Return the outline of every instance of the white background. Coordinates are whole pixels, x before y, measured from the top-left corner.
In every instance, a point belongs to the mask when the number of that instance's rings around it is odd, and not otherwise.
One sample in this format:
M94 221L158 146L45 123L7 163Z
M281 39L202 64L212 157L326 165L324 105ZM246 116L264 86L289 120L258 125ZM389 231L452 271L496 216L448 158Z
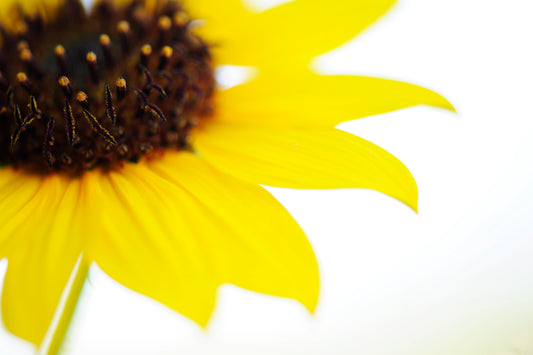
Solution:
M113 282L100 271L93 269L65 348L67 355L110 354L451 354L456 355L533 354L533 28L531 0L401 0L390 13L356 40L314 63L322 72L372 75L408 81L434 89L449 99L460 113L456 116L442 110L419 107L344 124L339 127L370 140L392 152L407 165L419 183L420 199L418 216L397 201L375 192L359 190L309 191L269 189L284 204L303 227L314 246L321 267L322 291L317 314L310 316L297 303L247 292L228 285L220 289L218 306L207 332L170 310ZM0 354L31 354L33 348L0 330ZM0 264L1 275L5 269L5 261Z

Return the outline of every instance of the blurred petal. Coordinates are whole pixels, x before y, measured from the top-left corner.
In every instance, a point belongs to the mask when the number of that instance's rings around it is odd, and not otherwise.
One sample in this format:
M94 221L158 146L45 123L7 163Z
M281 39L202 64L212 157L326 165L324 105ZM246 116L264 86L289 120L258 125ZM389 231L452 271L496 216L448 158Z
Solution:
M290 216L271 195L258 186L248 185L217 171L192 154L186 153L171 153L147 166L143 164L126 166L121 173L112 173L108 176L92 175L93 204L105 200L107 204L99 206L101 214L99 218L103 231L92 239L88 252L105 272L127 287L156 299L202 325L206 324L214 306L217 285L229 282L248 289L268 294L296 299L310 309L315 308L318 292L318 272L313 252L302 231Z
M343 44L354 37L375 21L389 9L395 1L391 0L335 0L326 2L319 0L295 0L255 15L247 22L239 21L243 29L231 38L224 37L220 52L216 52L220 57L221 62L225 64L248 65L258 65L263 70L272 70L277 71L306 66L311 58L331 50ZM212 31L215 36L219 26L215 26Z
M215 21L219 25L229 24L231 27L231 23L245 13L251 14L243 7L241 0L226 0L222 1L212 0L180 0L179 3L183 5L184 10L190 15L192 20L200 19L207 21ZM167 1L155 0L143 0L145 7L150 10L153 10L165 5ZM96 0L95 3L104 2L110 2L119 5L128 5L132 0ZM18 0L10 0L14 2Z
M3 196L1 210L7 212L7 216L2 213L0 225L0 235L11 239L6 255L8 259L8 269L6 274L2 296L2 317L7 329L14 334L39 346L50 324L62 292L81 252L80 225L80 189L80 180L67 178L54 175L43 178L38 178L8 169L2 169L0 173L4 182L9 177L18 181L13 181L14 192Z
M183 4L186 11L190 13L193 19L199 19L216 23L215 27L219 26L224 27L231 26L235 26L234 22L243 18L240 16L251 16L251 13L244 8L241 0L226 0L222 1L218 0L183 0ZM219 28L220 30L224 28Z
M0 212L0 229L3 233L0 233L0 258L7 255L7 251L12 245L17 238L11 238L18 226L25 221L32 217L32 210L25 208L33 199L38 193L42 183L42 179L25 176L10 168L0 168ZM11 222L11 232L7 232L7 228Z
M254 81L217 93L215 105L217 120L249 124L274 125L297 127L333 126L344 121L380 114L417 105L429 105L454 111L453 106L442 96L425 88L403 82L363 76L348 76L318 75L308 72L304 74L282 77L272 77Z
M92 207L90 219L99 222L99 231L89 239L86 252L88 258L95 261L109 275L125 286L159 301L203 325L207 322L214 305L216 286L210 271L212 267L200 245L182 234L187 233L180 224L179 208L181 204L169 190L167 185L160 181L143 166L126 166L122 173L112 172L107 175L97 173L91 174L87 177L92 192L89 203Z
M403 202L416 210L417 206L417 189L415 181L405 166L392 155L381 148L363 139L342 131L334 129L291 130L278 128L231 126L213 122L204 129L195 132L195 147L204 159L222 171L248 182L280 187L317 189L338 188L368 188L382 192Z
M194 31L211 45L211 50L214 59L217 64L238 64L243 62L241 59L243 55L251 55L254 64L260 64L254 61L253 55L244 46L243 38L244 32L248 31L250 25L256 16L244 8L240 0L216 1L218 0L185 0L184 7L193 20L200 20L201 22L193 26Z
M32 15L39 13L45 17L53 14L57 6L64 0L27 0L23 1L19 0L2 0L0 3L0 19L2 26L10 27L22 25L22 14L27 14ZM78 0L70 0L74 2Z

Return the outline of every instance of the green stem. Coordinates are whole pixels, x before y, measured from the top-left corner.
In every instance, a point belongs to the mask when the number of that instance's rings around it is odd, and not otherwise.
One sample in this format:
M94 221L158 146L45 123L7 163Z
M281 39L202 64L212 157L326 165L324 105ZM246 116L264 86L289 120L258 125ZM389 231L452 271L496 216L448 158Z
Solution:
M89 266L82 256L75 275L64 307L50 344L47 350L44 354L47 355L57 355L61 348L64 339L69 327L69 325L75 310L89 270Z

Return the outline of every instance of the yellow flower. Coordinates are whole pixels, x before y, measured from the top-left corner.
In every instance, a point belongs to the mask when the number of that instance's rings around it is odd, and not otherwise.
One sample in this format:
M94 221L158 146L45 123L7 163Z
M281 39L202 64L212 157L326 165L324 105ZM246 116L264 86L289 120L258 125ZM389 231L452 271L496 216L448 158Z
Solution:
M2 314L5 325L13 334L39 345L48 330L62 292L81 254L82 266L94 261L117 282L159 301L202 325L206 325L214 307L217 287L225 282L265 294L296 299L312 312L317 305L319 286L318 268L313 251L301 229L282 206L259 185L312 189L369 188L390 195L416 210L417 190L414 180L402 163L378 146L332 127L341 122L421 104L454 110L442 96L412 84L370 77L317 75L308 68L310 59L348 41L386 12L394 0L298 0L258 13L248 11L239 0L183 0L183 8L170 2L100 1L87 20L77 0L8 1L0 5L4 31L0 70L1 111L0 184L0 256L9 259L2 297ZM227 90L213 90L211 65L231 64L257 67L259 73L254 80Z

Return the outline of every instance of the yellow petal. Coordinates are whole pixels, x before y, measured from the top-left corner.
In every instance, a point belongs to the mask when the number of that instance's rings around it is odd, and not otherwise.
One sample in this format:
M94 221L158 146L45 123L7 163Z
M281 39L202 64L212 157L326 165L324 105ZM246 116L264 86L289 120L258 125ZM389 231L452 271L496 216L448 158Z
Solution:
M23 28L20 26L24 26L23 21L22 14L28 15L32 15L39 13L46 18L52 15L54 11L63 0L27 0L23 1L19 0L2 0L0 3L0 22L2 26L17 30Z
M11 237L16 229L20 221L16 220L14 224L13 229L10 234L6 230L8 224L18 218L23 220L27 220L32 217L32 211L26 208L30 203L38 192L42 182L39 178L27 178L23 175L9 168L2 168L0 171L0 212L0 230L3 230L0 234L0 258L5 257L8 251L12 246L16 239Z
M240 0L229 0L225 1L215 0L185 0L184 7L192 20L201 20L193 27L193 31L200 36L210 44L214 59L217 64L236 64L241 63L241 56L248 52L247 48L243 47L244 43L241 38L244 32L248 30L251 23L253 23L254 15L245 9Z
M240 19L240 16L248 16L252 15L243 7L241 0L226 0L222 1L218 0L183 0L184 9L189 13L192 19L199 19L203 21L216 22L216 25L211 27L222 26L220 27L234 26L236 21Z
M37 345L41 343L51 321L61 295L81 251L81 240L79 234L78 202L80 190L80 181L76 179L72 180L54 175L44 178L33 177L5 168L0 171L1 181L13 180L11 188L3 183L0 192L5 198L1 200L1 210L7 212L7 216L2 213L0 224L0 235L10 242L5 254L9 261L2 296L2 315L5 326L14 334ZM7 188L12 189L11 193L5 194Z
M95 261L106 273L127 287L161 302L203 325L207 322L214 305L216 285L210 272L212 267L201 246L188 238L180 237L188 231L183 229L179 212L182 203L170 193L167 187L143 166L127 167L122 173L113 172L106 175L95 173L87 177L91 192L89 204L92 206L90 219L98 223L100 230L90 238L87 247L87 257Z
M22 2L24 1L16 0L2 0L0 3L0 14L4 15L8 13L15 7L19 7L25 9L30 9L31 7L35 8L36 6L41 4L44 1L40 0L29 0ZM58 1L54 1L52 2L56 2Z
M198 158L188 153L169 153L165 157L150 164L127 165L121 173L111 173L107 176L91 175L93 204L99 207L98 220L102 229L91 241L87 253L108 274L127 287L156 299L202 325L206 324L214 306L217 286L227 281L249 289L274 295L295 298L310 308L315 306L318 289L317 267L311 248L297 225L282 207L262 188L241 183L209 167Z
M215 106L217 119L221 121L251 124L292 126L294 127L333 126L341 122L392 111L417 105L429 105L454 111L453 106L442 96L425 88L403 82L363 76L351 76L317 75L309 72L301 74L272 79L260 79L217 93Z
M243 15L250 14L243 6L241 0L226 0L222 1L218 0L180 0L179 2L192 20L212 21L217 23L215 27L220 26L219 30L221 30L228 26L233 26L235 21L239 19ZM170 0L144 0L144 4L148 10L158 9L164 6ZM110 2L121 5L128 4L132 1L130 0L97 0L96 3L101 2Z
M194 232L203 238L204 246L211 249L211 256L216 263L217 276L220 283L231 283L247 289L271 295L296 299L311 311L316 307L319 287L318 268L313 251L303 232L286 210L269 193L259 186L248 184L217 171L192 154L168 154L165 160L153 164L151 168L189 193L190 199L184 197L179 201L184 201L182 208Z
M368 188L382 192L403 202L416 210L417 204L417 189L415 181L405 166L393 156L381 148L363 139L336 129L315 129L301 130L259 127L248 127L213 122L194 133L194 145L201 156L222 171L248 182L280 187L317 189L338 188Z
M220 24L207 25L206 39L214 39L222 42L220 47L215 49L216 56L223 64L248 65L258 65L263 70L277 70L305 66L311 58L335 48L350 40L386 12L395 0L353 0L349 1L337 0L326 2L319 0L296 0L254 15L246 21L238 20L241 31L233 31L233 36L217 36L217 31L226 31Z

